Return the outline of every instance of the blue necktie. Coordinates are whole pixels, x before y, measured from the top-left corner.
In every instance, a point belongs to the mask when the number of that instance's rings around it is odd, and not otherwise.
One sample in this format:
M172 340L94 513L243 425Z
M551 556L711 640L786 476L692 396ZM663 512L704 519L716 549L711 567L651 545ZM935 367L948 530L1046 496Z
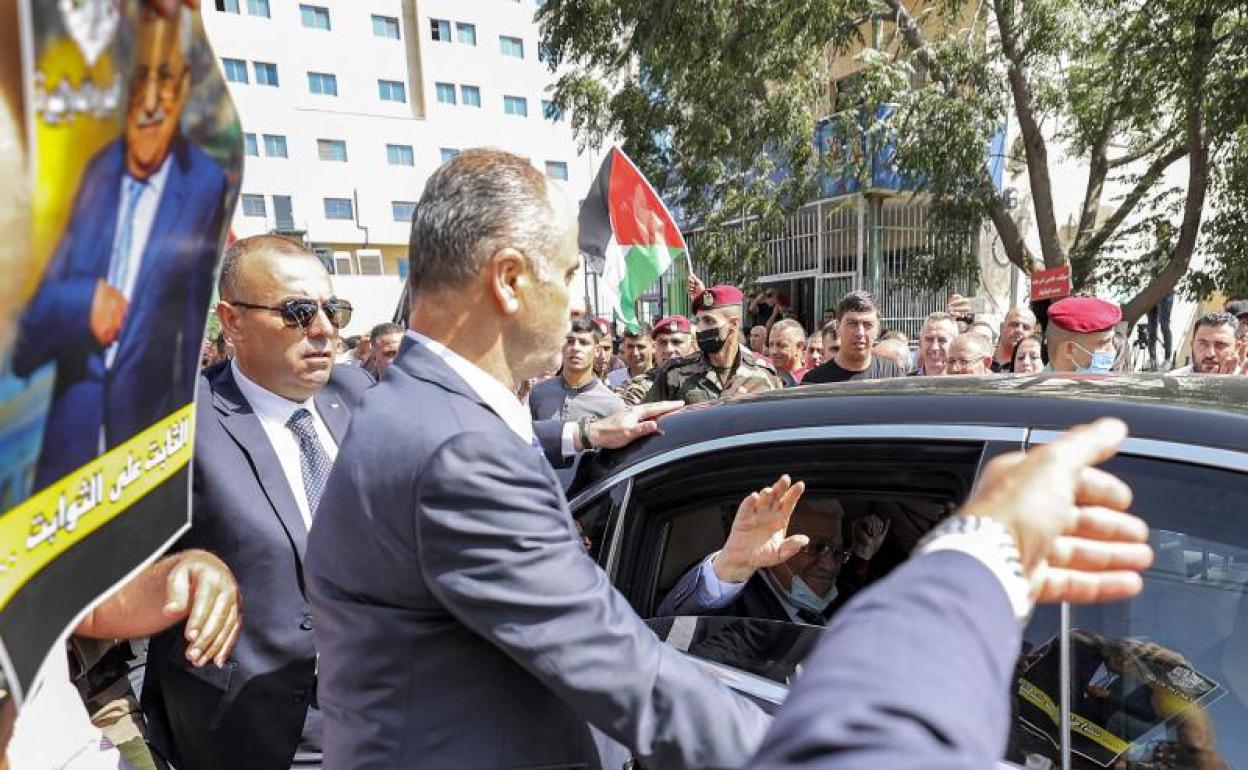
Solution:
M324 487L333 464L318 437L314 427L311 413L305 408L299 408L291 416L286 424L299 442L301 472L310 515L314 516L318 507Z
M132 263L130 252L133 238L134 215L138 200L146 184L127 176L124 177L125 197L123 213L111 256L107 281L111 285L124 293L131 273Z

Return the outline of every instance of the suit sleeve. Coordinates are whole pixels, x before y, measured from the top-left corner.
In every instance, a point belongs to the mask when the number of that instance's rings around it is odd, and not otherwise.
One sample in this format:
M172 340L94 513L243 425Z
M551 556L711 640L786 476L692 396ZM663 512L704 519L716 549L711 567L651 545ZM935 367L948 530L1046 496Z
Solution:
M564 421L556 417L543 420L534 420L533 425L535 435L548 462L555 468L563 468L571 465L572 458L563 456L562 439Z
M1009 684L1022 637L1006 593L987 568L966 554L946 550L916 558L859 595L835 617L826 636L809 660L751 766L759 770L863 770L878 768L900 770L990 770L1005 750L1010 715Z
M718 579L713 570L712 559L715 554L711 554L686 572L670 590L656 609L655 614L660 617L683 616L695 616L716 613L727 607L740 596L746 582L726 583Z
M77 229L85 226L84 218L94 214L79 207L91 190L80 190L79 197L38 289L19 321L13 354L12 367L15 374L25 378L46 363L70 352L85 349L102 350L90 331L90 316L98 276L71 271L71 264L79 236ZM108 244L85 244L87 248L108 249Z
M417 538L420 569L435 595L459 620L533 674L597 728L629 747L645 765L668 768L740 767L757 747L768 721L759 709L725 688L674 649L662 644L582 550L565 502L551 472L530 448L515 440L500 441L498 435L466 432L454 436L434 452L417 481Z

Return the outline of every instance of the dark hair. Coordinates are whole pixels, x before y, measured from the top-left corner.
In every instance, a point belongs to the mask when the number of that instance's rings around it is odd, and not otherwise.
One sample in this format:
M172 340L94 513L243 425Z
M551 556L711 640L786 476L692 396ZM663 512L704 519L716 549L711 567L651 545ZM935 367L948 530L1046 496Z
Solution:
M347 350L353 350L360 344L360 335L352 335L346 338L342 338Z
M564 228L555 226L555 211L548 197L548 180L524 158L496 149L471 149L462 152L436 170L427 180L413 218L409 246L409 281L413 293L462 287L474 280L487 260L497 251L510 246L524 254L538 277L545 275L547 257L556 250Z
M864 290L855 290L846 294L839 303L836 314L839 319L847 312L864 313L879 313L876 301L872 294Z
M1017 367L1018 354L1024 343L1030 341L1034 340L1037 344L1040 350L1042 361L1046 356L1046 347L1040 335L1033 333L1025 336L1016 344L1010 360L1012 370Z
M369 336L371 342L375 342L383 336L396 333L403 334L404 328L394 323L387 322L378 324L371 329Z
M834 319L821 327L820 332L821 336L826 336L830 335L839 338L839 331L836 319Z
M652 338L652 328L647 324L640 324L636 330L626 327L621 337L628 339Z
M1234 330L1238 328L1238 321L1236 317L1228 312L1210 312L1198 318L1193 329L1193 334L1204 326L1215 327L1224 325L1229 326Z
M588 333L593 335L595 341L599 341L604 336L599 326L592 320L586 317L579 317L571 319L569 329L569 333L581 334Z

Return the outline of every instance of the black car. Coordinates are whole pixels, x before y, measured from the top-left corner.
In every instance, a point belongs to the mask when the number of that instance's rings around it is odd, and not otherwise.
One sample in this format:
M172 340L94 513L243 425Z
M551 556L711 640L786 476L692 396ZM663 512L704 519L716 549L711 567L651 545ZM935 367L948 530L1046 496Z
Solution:
M869 564L873 580L903 561L919 538L967 497L986 459L1051 440L1060 430L1103 416L1119 416L1132 430L1119 455L1103 467L1127 481L1135 493L1134 511L1148 520L1156 556L1141 597L1109 605L1038 608L1025 630L1014 695L1016 713L1007 760L1028 767L1061 767L1064 753L1075 768L1248 768L1248 377L1142 377L1048 376L1036 377L905 379L800 388L684 408L660 421L663 433L621 450L584 457L568 494L592 555L642 616L653 619L659 603L682 575L723 544L739 500L785 473L807 482L807 496L835 499L843 510L841 527L870 514L890 521L887 537ZM702 618L656 618L650 622L661 637L699 659L731 685L774 710L822 629L778 619ZM1062 677L1070 682L1063 699Z

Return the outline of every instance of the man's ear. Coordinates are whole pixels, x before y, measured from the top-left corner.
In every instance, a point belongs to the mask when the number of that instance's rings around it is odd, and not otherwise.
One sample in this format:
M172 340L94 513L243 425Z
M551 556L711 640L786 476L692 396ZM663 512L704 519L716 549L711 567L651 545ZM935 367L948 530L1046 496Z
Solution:
M240 318L240 312L230 304L224 301L219 301L216 306L215 310L226 339L232 342L237 340L241 337Z
M494 253L487 264L490 291L502 312L508 315L513 315L519 311L520 307L519 297L523 291L529 288L530 282L524 256L518 251L510 247L506 247Z

